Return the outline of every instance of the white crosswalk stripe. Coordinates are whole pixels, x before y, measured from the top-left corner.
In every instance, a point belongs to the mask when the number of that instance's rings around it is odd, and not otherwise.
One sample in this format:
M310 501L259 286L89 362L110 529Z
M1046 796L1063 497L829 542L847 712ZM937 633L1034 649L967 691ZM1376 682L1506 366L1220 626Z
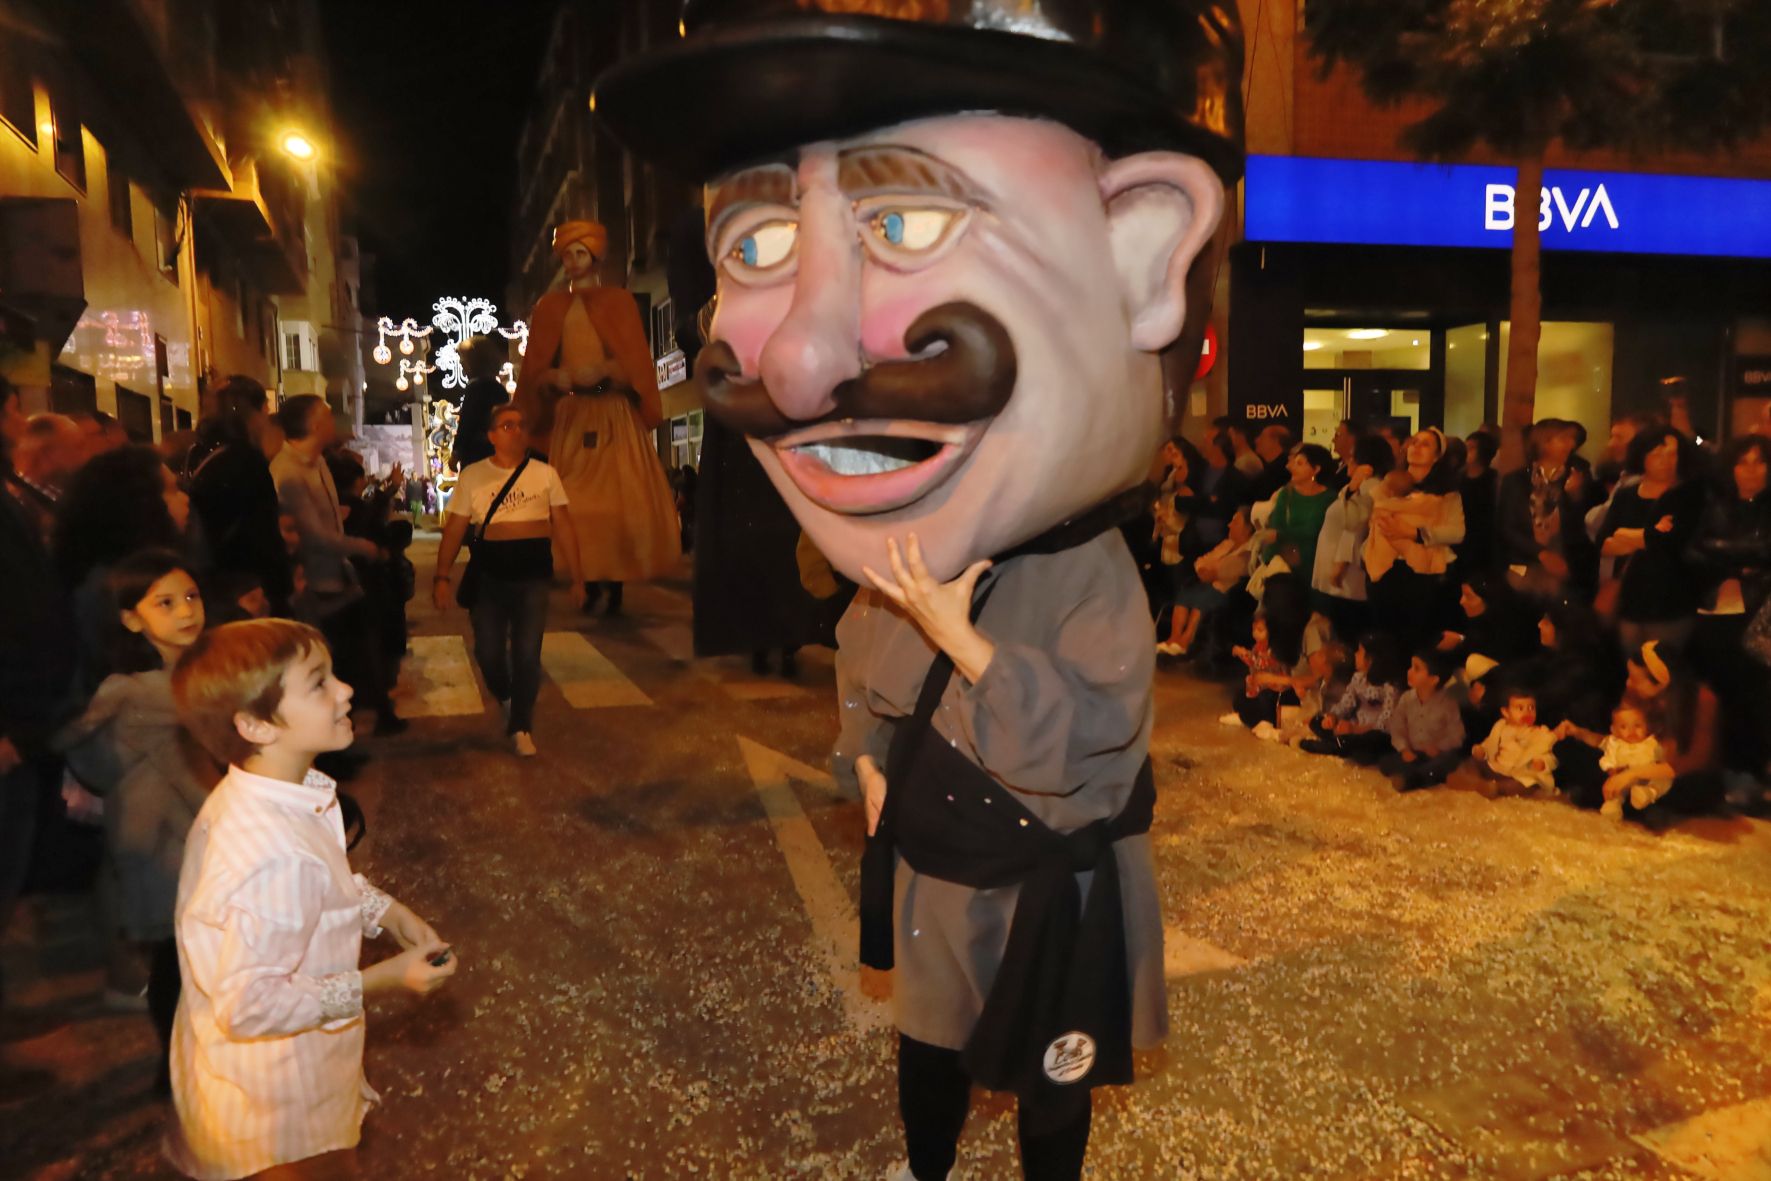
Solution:
M549 632L544 634L541 660L546 672L572 706L583 709L654 705L653 700L624 674L585 637L578 632Z
M403 664L398 695L398 711L408 718L474 715L483 713L487 707L464 640L460 635L414 636L410 642L411 654Z

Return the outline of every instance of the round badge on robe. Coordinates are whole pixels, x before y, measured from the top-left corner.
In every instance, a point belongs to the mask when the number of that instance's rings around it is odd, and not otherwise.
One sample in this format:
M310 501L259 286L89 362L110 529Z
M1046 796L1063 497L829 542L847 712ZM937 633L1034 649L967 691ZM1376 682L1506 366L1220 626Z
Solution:
M1062 1084L1072 1083L1084 1077L1092 1070L1096 1056L1096 1044L1093 1038L1081 1031L1072 1031L1057 1038L1047 1047L1043 1062L1044 1073L1055 1083Z

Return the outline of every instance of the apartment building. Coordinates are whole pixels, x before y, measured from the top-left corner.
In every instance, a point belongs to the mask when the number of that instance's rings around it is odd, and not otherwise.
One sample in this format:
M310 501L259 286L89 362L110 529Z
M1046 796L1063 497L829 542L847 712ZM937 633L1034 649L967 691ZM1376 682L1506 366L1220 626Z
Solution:
M155 442L201 415L203 391L233 372L253 376L284 395L325 390L342 411L349 365L324 373L324 335L347 321L335 265L339 239L334 188L323 154L329 122L313 0L108 0L95 6L44 0L0 0L0 313L6 319L0 366L34 409L101 410L115 414L134 438ZM306 159L287 153L306 141Z

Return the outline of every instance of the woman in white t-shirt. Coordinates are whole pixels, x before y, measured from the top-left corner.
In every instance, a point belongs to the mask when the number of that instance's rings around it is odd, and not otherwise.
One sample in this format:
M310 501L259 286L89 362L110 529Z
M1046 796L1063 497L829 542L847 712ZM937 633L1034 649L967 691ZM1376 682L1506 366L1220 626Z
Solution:
M507 405L494 410L488 432L494 455L464 469L449 502L432 595L438 610L448 610L454 579L451 569L471 525L477 534L471 547L475 594L469 611L475 638L475 659L506 717L507 732L519 757L537 754L532 734L533 710L541 678L540 658L556 542L570 569L570 592L574 608L582 604L584 592L579 551L563 485L552 466L527 456L528 436L521 412Z

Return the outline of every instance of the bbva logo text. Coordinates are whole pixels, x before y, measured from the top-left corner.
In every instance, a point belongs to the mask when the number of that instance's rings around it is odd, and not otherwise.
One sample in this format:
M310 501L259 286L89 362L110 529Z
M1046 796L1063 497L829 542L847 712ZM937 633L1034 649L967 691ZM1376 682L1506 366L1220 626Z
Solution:
M1539 231L1549 230L1558 219L1566 232L1591 227L1601 216L1612 231L1620 228L1619 219L1605 186L1602 182L1596 189L1581 187L1571 206L1561 187L1545 187L1542 192L1539 214ZM1484 229L1494 231L1505 231L1515 228L1515 186L1496 183L1486 185Z

